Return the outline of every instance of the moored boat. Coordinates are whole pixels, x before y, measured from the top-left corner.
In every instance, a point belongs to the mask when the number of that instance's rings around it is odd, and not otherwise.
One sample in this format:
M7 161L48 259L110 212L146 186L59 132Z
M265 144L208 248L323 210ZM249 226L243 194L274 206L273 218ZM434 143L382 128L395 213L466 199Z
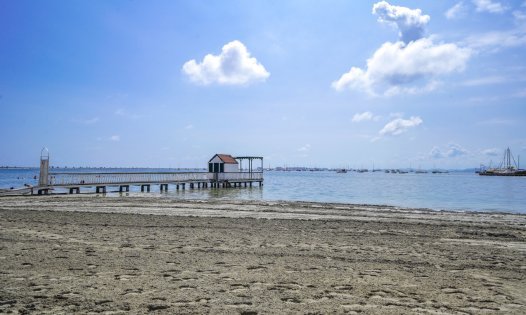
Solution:
M520 169L519 163L515 161L513 154L511 152L510 148L507 148L504 153L503 161L501 163L498 168L491 168L485 169L482 167L478 174L484 176L526 176L526 169Z

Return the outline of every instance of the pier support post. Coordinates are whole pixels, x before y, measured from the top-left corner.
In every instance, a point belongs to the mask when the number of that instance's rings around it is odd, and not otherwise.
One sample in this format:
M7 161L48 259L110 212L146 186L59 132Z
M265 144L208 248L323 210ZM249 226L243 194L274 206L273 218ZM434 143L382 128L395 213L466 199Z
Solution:
M160 184L160 192L164 192L163 191L167 192L168 190L168 184Z
M190 186L189 188L191 189L194 189L194 183L190 183L189 187Z
M106 193L106 186L96 186L96 193Z
M122 185L120 186L119 187L119 192L122 192L120 193L124 192L122 191L129 192L129 185Z
M183 183L182 185L182 189L185 190L185 185L187 184Z
M244 186L246 189L247 185L247 182L244 182Z
M150 186L149 184L147 185L141 185L141 192L144 192L146 190L148 192L150 192Z
M80 188L78 187L73 187L69 189L69 194L73 194L74 193L79 194L80 192Z
M179 184L176 185L176 190L179 190Z
M250 181L249 186L252 187L252 182L251 183Z

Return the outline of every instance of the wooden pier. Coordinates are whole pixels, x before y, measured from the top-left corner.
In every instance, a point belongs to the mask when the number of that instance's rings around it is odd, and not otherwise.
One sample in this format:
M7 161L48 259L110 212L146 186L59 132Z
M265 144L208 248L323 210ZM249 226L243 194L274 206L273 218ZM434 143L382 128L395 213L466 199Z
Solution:
M46 148L41 155L39 185L31 189L31 194L48 194L52 190L59 188L68 190L70 194L79 194L82 188L95 188L95 193L106 193L108 187L118 187L119 192L130 192L130 186L141 186L141 192L150 192L152 185L158 185L161 192L169 191L170 184L176 190L211 188L223 188L252 187L254 183L263 186L263 157L241 157L235 158L225 154L215 155L209 162L209 172L49 172L49 155ZM249 168L245 170L233 164L238 164L237 160L249 160ZM253 171L253 160L261 160L261 171ZM221 166L221 158L225 159L230 164L226 168L229 172L224 172L225 166Z
M161 192L167 192L171 185L175 190L211 188L253 187L254 183L263 186L263 172L238 172L220 173L198 172L150 172L132 173L116 172L112 173L100 172L61 172L59 173L48 173L48 181L43 181L44 184L34 188L34 192L38 194L48 194L51 189L60 188L68 189L70 194L76 194L80 193L81 188L95 188L95 193L106 193L108 187L118 187L119 192L130 192L130 186L141 186L141 192L150 192L151 186L158 185Z

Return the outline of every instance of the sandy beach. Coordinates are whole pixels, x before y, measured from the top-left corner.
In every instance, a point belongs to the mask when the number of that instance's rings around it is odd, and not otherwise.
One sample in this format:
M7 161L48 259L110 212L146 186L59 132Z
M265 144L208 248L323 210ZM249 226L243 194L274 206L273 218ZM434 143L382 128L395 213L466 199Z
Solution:
M108 314L131 313L202 313L255 314L280 313L324 314L329 313L370 314L524 314L526 309L526 215L497 213L448 212L380 206L287 202L241 201L184 201L154 197L34 196L34 197L0 197L0 313L43 314L97 313Z

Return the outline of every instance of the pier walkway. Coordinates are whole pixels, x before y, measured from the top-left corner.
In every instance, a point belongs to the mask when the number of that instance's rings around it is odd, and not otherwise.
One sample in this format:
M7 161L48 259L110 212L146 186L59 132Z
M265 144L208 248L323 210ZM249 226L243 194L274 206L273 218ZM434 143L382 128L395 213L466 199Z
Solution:
M48 194L50 190L57 188L62 188L69 189L69 194L80 193L80 188L94 187L97 193L105 193L108 187L119 187L119 192L129 192L130 186L140 186L142 191L149 192L152 185L159 185L160 191L168 191L169 185L174 185L175 189L213 188L247 187L257 183L261 186L263 185L263 172L243 172L221 173L197 172L159 172L155 173L151 172L131 173L102 173L63 172L61 173L49 173L47 183L38 187L34 187L34 193L41 194Z

